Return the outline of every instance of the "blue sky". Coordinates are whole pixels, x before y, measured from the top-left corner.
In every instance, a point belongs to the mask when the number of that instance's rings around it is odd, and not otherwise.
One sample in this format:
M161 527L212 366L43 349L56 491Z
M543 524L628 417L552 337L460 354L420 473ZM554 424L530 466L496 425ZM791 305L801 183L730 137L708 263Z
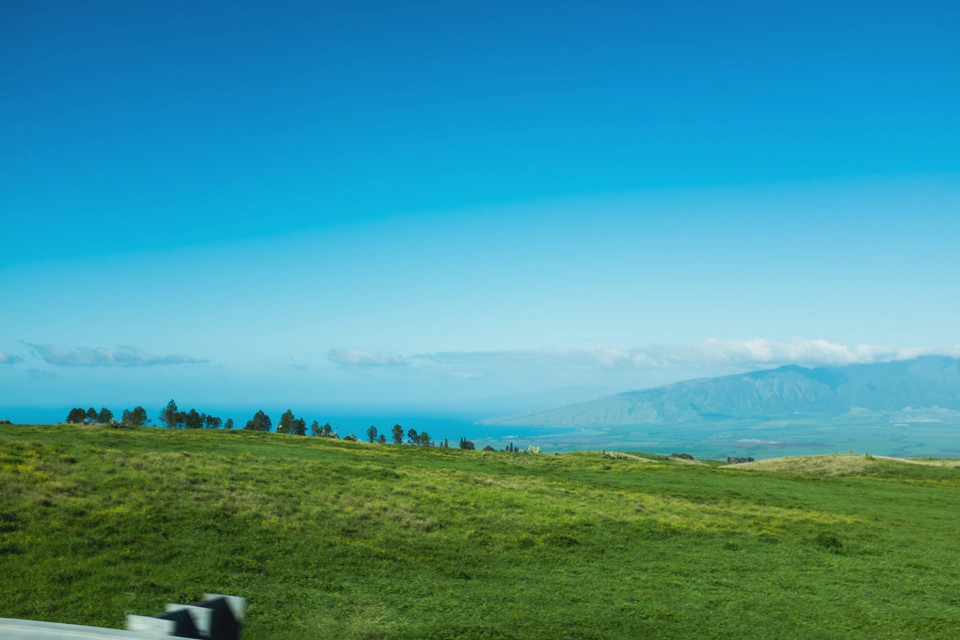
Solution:
M960 228L960 10L955 3L510 3L186 2L6 2L0 10L0 150L0 407L143 402L157 406L173 395L184 405L410 403L435 406L561 387L625 389L788 362L837 363L956 351Z

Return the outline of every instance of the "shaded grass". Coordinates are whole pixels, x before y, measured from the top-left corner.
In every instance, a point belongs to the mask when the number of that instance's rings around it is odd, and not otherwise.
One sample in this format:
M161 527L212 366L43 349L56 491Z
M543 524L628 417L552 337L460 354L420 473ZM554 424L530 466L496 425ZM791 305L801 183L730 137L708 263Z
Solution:
M120 627L125 613L159 612L167 602L195 601L204 591L242 595L250 598L248 638L586 638L705 637L807 638L944 637L960 634L957 555L960 549L960 470L883 461L868 477L824 477L675 464L670 459L579 453L554 456L383 446L245 432L198 432L0 425L0 616Z

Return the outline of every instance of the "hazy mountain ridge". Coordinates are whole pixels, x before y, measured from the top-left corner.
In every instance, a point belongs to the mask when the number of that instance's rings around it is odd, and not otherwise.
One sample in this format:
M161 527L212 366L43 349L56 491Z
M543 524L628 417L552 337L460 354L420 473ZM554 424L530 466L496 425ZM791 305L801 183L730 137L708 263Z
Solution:
M960 360L942 356L926 356L911 360L872 364L808 368L794 365L715 378L690 380L645 390L627 392L555 408L484 421L492 425L603 426L639 424L667 424L709 419L764 419L800 415L841 415L855 408L884 413L937 408L950 411L960 411Z

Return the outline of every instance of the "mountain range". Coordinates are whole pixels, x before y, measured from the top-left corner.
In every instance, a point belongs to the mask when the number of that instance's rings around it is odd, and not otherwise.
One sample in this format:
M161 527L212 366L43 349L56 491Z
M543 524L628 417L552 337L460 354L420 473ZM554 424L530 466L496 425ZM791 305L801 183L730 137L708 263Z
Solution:
M810 368L794 365L714 378L690 380L649 389L627 392L507 417L485 420L482 424L528 426L603 426L680 423L716 419L766 420L782 417L813 416L839 416L856 409L882 413L892 413L909 409L936 409L949 412L960 411L960 359L940 356L923 356L915 359L880 363Z

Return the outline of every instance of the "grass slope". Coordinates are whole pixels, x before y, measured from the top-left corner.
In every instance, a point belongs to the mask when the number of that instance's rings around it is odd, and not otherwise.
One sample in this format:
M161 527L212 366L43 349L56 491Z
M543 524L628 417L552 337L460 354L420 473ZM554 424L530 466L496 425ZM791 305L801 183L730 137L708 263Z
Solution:
M644 461L597 453L539 455L368 445L269 434L0 425L0 616L121 627L125 612L152 614L169 602L193 601L208 591L249 597L248 640L323 638L940 638L960 636L960 470L913 464L903 477L885 471L882 477L823 477L677 464L655 456Z
M827 455L774 458L733 465L727 467L748 470L828 476L886 477L902 481L942 479L949 482L957 476L956 472L937 473L924 469L917 469L916 465L945 469L960 470L960 461L927 459L923 460L900 459L884 456L852 455L833 454Z

